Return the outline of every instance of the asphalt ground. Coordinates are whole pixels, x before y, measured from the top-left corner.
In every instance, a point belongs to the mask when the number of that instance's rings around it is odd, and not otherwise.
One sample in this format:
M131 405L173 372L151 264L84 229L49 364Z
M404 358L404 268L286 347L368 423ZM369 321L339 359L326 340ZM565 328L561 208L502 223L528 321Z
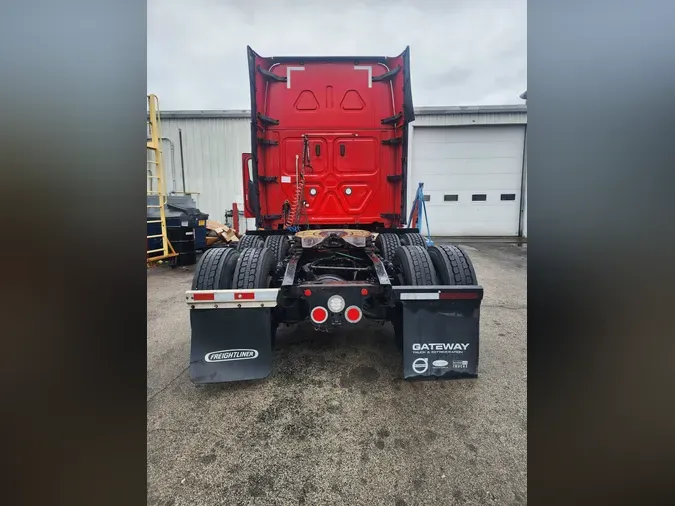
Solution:
M264 380L196 387L187 375L190 328L184 292L190 289L193 270L160 266L148 269L147 314L147 472L149 505L387 505L396 506L470 504L514 505L527 503L527 366L526 323L527 247L514 244L470 243L465 245L486 293L482 304L479 378L475 380L408 382L401 380L402 359L390 325L362 323L352 329L329 334L315 332L308 324L278 330L272 374Z

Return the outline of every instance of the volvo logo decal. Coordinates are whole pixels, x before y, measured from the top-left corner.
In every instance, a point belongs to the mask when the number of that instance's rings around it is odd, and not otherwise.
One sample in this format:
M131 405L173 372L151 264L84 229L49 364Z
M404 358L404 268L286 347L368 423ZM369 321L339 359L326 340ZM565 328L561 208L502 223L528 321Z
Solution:
M427 371L428 367L428 359L426 358L419 358L414 361L413 360L412 366L413 370L418 374L422 374Z

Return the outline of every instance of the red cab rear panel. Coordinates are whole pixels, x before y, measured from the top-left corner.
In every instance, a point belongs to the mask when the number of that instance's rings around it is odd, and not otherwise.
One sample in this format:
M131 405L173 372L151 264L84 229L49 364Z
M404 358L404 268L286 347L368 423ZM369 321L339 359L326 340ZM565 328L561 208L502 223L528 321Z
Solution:
M406 159L407 153L407 124L414 119L410 83L408 48L399 57L261 57L248 47L252 110L252 157L249 170L244 170L244 190L250 213L256 217L256 226L271 229L281 229L287 221L289 207L297 206L296 225L317 227L326 226L398 227L405 218ZM304 187L297 199L300 174L304 174Z

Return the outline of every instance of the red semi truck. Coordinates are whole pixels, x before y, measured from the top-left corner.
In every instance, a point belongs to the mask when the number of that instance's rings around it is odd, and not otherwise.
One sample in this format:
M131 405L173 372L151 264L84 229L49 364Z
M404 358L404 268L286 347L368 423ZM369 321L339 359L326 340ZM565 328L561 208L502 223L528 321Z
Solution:
M391 322L402 351L402 374L404 378L456 378L477 377L479 350L479 313L483 293L468 255L456 245L428 245L417 229L405 228L409 122L414 120L410 75L409 47L397 57L360 56L346 57L262 57L248 47L251 104L251 153L242 155L245 217L255 219L255 229L247 231L235 248L208 249L196 267L192 287L187 293L191 324L190 378L196 383L213 383L262 378L271 374L274 338L278 325L310 321L319 332L357 324L364 319Z

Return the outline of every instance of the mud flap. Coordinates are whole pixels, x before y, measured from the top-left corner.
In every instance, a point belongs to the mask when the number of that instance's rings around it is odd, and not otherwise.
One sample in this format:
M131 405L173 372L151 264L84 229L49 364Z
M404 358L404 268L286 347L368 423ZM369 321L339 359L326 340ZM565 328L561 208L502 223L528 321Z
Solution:
M425 379L440 378L447 379L476 378L478 374L479 348L479 318L483 289L479 286L441 286L429 287L409 286L407 287L394 287L397 298L397 317L394 324L396 332L402 340L403 354L403 375L405 379Z
M272 308L241 308L237 309L190 309L190 318L192 331L190 357L190 378L195 384L217 383L265 378L271 373L272 335Z

